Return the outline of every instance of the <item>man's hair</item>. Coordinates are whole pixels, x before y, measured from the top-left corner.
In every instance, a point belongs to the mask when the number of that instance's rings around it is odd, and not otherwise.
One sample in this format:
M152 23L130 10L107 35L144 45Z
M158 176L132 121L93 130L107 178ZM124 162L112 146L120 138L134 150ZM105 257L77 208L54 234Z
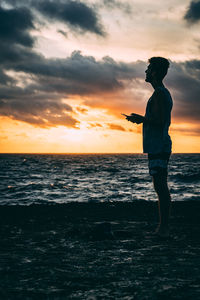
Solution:
M170 64L168 60L166 58L160 57L153 57L148 60L150 64L151 64L154 71L156 71L156 77L159 79L163 80L163 79L166 75Z

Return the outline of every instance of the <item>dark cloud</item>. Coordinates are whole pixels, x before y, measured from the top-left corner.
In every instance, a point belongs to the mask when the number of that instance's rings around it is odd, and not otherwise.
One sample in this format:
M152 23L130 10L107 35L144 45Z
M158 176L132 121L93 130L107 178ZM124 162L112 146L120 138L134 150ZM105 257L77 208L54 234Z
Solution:
M27 53L22 51L22 57L18 57L18 61L14 63L6 63L5 65L8 69L12 69L16 71L22 71L26 73L34 75L35 81L39 90L71 94L84 95L102 93L107 91L110 92L117 90L122 89L126 81L136 79L139 73L137 69L141 64L141 62L133 64L129 63L117 62L109 57L104 57L102 60L98 61L92 56L83 56L80 51L74 51L71 56L65 59L46 59L42 56L32 52Z
M68 36L67 32L66 32L62 30L58 30L58 34L59 33L65 37L66 38L68 38Z
M95 94L97 91L112 90L121 86L116 73L120 73L120 68L123 68L107 58L101 62L97 62L93 57L83 57L80 52L74 52L71 57L64 59L47 59L35 52L32 48L34 41L29 32L30 30L34 28L32 15L28 9L19 7L15 8L7 9L0 7L0 14L1 21L0 34L0 40L1 44L0 51L0 115L5 116L39 126L44 127L61 125L73 127L77 126L79 122L71 116L72 111L72 107L62 102L62 99L72 94L81 95ZM84 5L74 3L69 8L83 9L83 12L89 12ZM87 24L83 25L86 29L90 30ZM96 34L98 28L94 27ZM113 70L110 69L111 65L113 65ZM9 71L9 76L5 73ZM14 70L13 76L11 75Z
M62 103L62 98L67 96L61 92L56 93L56 91L50 92L44 92L37 83L38 79L36 76L25 73L17 72L17 79L13 79L12 77L8 76L1 71L0 74L0 116L6 116L16 120L22 121L36 126L43 127L48 127L61 125L69 127L74 127L76 128L79 123L79 121L70 116L73 111L71 106L63 102ZM36 55L36 57L30 53L29 57L41 59L41 57ZM11 66L12 64L9 65L9 70L12 70ZM25 86L23 87L17 86L19 85ZM27 64L29 62L25 60ZM23 54L21 59L24 57ZM33 59L32 63L35 61Z
M12 46L12 44L20 44L26 47L32 47L34 42L34 40L29 33L29 30L34 29L33 18L33 17L30 11L26 8L2 9L4 8L0 7L0 19L1 23L0 30L0 41L5 44L8 43Z
M35 17L36 23L44 26L46 21L53 22L57 21L62 23L70 27L71 31L81 34L88 32L93 33L97 35L102 37L106 35L103 26L100 21L100 17L98 14L98 10L95 5L89 5L83 1L73 0L19 0L21 1L13 0L6 0L1 3L11 6L14 9L24 9L31 10ZM66 34L62 29L58 31L66 36ZM42 18L38 15L38 11L42 17Z
M196 136L200 136L200 127L195 127L197 128L172 128L171 130L173 133L177 133L183 135Z
M35 53L30 49L24 47L20 45L9 43L5 43L0 40L1 44L0 51L0 65L1 63L4 67L9 69L9 68L13 69L16 62L16 66L23 62L23 64L32 63L38 59L42 56Z
M199 121L200 109L200 97L199 99L200 91L200 60L193 60L177 63L172 61L169 73L167 77L166 82L168 86L172 93L174 101L174 105L173 114L175 118L186 121L190 121L195 122Z
M11 77L7 75L3 72L4 71L0 69L0 86L1 84L6 86L7 85L14 83L15 83L15 80Z
M0 93L0 114L9 116L16 119L44 126L51 124L63 124L66 122L70 126L76 126L78 121L70 118L72 111L62 103L62 99L76 95L82 97L87 105L93 107L101 107L108 108L111 113L117 107L118 112L122 107L128 110L142 109L144 111L146 99L141 91L146 89L150 91L150 85L144 82L144 71L148 62L138 61L130 63L118 62L109 57L105 57L100 60L95 59L93 56L83 56L80 51L74 51L71 56L66 58L48 59L37 53L31 48L21 42L16 41L14 34L10 32L10 40L2 35L0 38L1 43L0 52L0 64L1 68L0 77L0 82L1 86ZM167 86L172 93L174 104L173 115L180 120L196 122L199 118L200 112L199 98L200 92L200 60L192 60L184 62L172 62L166 80ZM24 29L18 30L22 34L33 27L25 25ZM13 43L11 43L11 37L13 37ZM15 72L12 77L12 71Z
M59 111L66 111L72 111L71 107L61 104L61 99L69 97L71 95L87 96L98 95L105 92L109 93L123 89L126 82L136 78L138 73L133 64L128 64L114 61L112 58L106 57L99 61L90 56L83 56L79 51L73 52L71 56L65 59L47 59L40 55L30 50L24 49L19 50L18 44L15 47L9 48L15 58L9 61L9 50L7 53L8 57L6 59L6 53L0 53L0 60L2 69L9 70L10 72L15 71L15 76L17 79L7 85L7 81L13 79L1 73L2 80L0 94L0 114L12 117L12 118L43 126L49 122L56 125L56 120L55 115L59 116ZM57 121L62 123L66 121L66 117L65 112L62 112ZM77 121L75 120L71 122L65 124L76 125ZM24 87L18 87L23 83Z
M189 6L185 15L184 14L184 19L190 23L195 23L199 21L200 19L200 1L191 1L190 5Z
M33 16L29 9L25 8L19 8L5 9L0 6L0 19L1 23L0 30L0 60L1 68L7 69L7 65L13 65L13 63L21 61L32 61L33 56L37 56L32 52L32 48L34 44L34 38L30 35L30 30L34 29Z
M75 127L80 123L76 119L72 118L69 113L73 109L68 105L60 102L50 101L46 99L42 102L41 99L35 99L34 101L30 101L27 94L27 98L21 99L14 99L0 100L0 115L9 117L13 119L25 122L36 126L43 127L54 127L60 125L70 127Z
M90 32L104 37L105 33L103 27L100 23L97 13L90 7L86 4L82 2L78 1L73 1L69 0L64 2L60 1L50 1L46 0L44 1L37 1L34 6L43 14L51 20L53 19L59 21L63 22L70 26L72 30L73 28L78 29L84 32Z

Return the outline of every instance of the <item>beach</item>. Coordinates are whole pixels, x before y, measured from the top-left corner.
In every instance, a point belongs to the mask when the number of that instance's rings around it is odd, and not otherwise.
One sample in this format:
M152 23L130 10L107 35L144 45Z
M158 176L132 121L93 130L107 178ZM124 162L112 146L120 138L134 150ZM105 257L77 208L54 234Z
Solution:
M0 299L127 299L156 299L200 299L200 246L199 239L200 234L199 221L200 203L196 201L181 201L172 203L170 238L166 239L161 239L152 234L157 226L158 220L157 202L147 201L134 201L130 202L90 203L76 203L20 206L16 205L10 206L0 205L1 256L0 271Z

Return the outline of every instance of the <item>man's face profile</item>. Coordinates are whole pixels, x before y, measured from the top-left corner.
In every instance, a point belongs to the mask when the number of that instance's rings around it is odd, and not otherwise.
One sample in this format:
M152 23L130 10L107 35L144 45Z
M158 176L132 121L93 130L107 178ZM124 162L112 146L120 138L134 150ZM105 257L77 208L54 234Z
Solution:
M146 74L146 76L145 81L148 82L152 82L152 77L153 71L152 66L153 65L149 64L145 72Z

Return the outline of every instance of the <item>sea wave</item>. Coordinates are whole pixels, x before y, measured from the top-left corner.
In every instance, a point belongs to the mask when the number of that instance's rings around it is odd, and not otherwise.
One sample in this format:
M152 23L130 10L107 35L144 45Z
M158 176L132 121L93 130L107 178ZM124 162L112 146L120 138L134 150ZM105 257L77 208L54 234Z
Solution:
M152 181L148 171L148 163L146 155L140 154L129 154L75 155L22 155L0 155L0 204L16 204L51 203L85 202L134 201L135 198L138 201L154 201L158 199L153 188ZM173 154L170 160L168 181L173 195L175 199L182 200L196 198L200 191L198 183L200 179L200 154Z
M178 174L174 175L174 179L175 179L186 182L193 182L200 181L200 172L189 172L185 174L181 173L176 173Z

